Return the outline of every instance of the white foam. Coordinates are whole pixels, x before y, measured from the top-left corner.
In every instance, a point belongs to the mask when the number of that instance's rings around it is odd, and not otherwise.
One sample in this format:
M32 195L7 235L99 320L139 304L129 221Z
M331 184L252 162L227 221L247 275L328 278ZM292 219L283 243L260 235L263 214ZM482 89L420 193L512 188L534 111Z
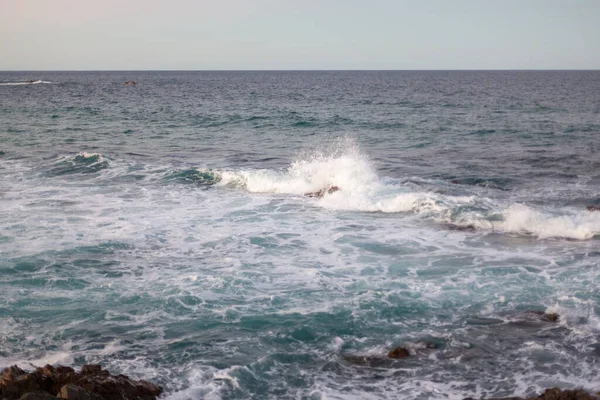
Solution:
M10 82L0 83L0 86L14 86L23 85L42 84L51 84L52 82L40 80L36 80L38 81L28 81L14 82Z
M520 204L516 204L509 207L503 211L504 220L493 224L493 228L506 232L532 234L540 238L560 237L581 240L591 239L596 235L600 235L600 213L593 213L585 211L574 213L559 215L553 215L541 212Z
M521 204L502 206L489 199L473 195L457 196L426 191L417 191L390 178L380 179L368 157L360 153L354 145L348 144L345 148L338 149L331 154L318 153L293 162L289 168L282 170L250 170L222 171L219 185L241 187L252 193L269 193L302 195L336 186L340 191L326 193L321 199L310 199L314 204L330 210L394 213L414 213L420 218L430 219L439 222L485 230L532 235L542 239L553 237L586 240L600 234L600 213L581 212L573 213L568 210L555 210L554 214L546 213Z
M373 190L378 184L378 179L375 171L367 157L358 152L355 148L350 147L342 154L337 153L330 155L319 153L313 154L309 158L296 160L289 168L279 171L260 169L262 170L253 170L225 171L221 173L221 185L231 185L240 186L253 193L274 193L302 195L308 192L316 191L333 186L338 186L347 194L363 193Z

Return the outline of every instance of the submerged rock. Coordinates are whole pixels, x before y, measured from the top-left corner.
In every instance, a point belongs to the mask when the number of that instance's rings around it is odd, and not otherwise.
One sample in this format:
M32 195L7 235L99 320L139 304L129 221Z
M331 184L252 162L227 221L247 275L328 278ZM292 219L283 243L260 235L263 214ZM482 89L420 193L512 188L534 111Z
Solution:
M545 321L552 322L557 322L559 319L559 314L555 313L544 313L541 319Z
M540 328L544 326L548 323L557 323L560 319L560 315L557 313L547 313L543 311L531 310L527 310L529 311L522 312L516 315L509 319L509 324L515 326L527 328Z
M0 376L0 399L14 400L18 399L35 400L47 400L53 398L57 398L73 400L154 400L162 392L162 388L143 380L135 381L124 375L111 375L108 371L102 370L101 365L84 365L79 373L70 367L45 365L28 374L17 366L13 366L3 369Z
M341 189L337 186L329 186L331 187L321 189L315 192L308 192L304 194L305 196L309 197L320 198L324 197L325 194L331 194L336 192L340 190Z
M543 311L539 311L531 310L533 311L528 311L523 314L526 316L528 316L533 319L537 319L541 321L548 322L556 322L558 321L560 317L558 313L547 313Z
M410 352L406 348L402 347L398 347L388 352L388 357L396 359L408 357L410 356Z

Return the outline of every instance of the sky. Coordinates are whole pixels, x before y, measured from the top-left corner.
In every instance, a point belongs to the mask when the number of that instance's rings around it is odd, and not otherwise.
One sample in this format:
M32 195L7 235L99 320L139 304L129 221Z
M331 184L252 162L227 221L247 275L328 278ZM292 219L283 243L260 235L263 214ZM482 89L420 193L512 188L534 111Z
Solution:
M501 69L600 69L600 0L258 0L0 0L0 70L342 70L384 69L388 70Z

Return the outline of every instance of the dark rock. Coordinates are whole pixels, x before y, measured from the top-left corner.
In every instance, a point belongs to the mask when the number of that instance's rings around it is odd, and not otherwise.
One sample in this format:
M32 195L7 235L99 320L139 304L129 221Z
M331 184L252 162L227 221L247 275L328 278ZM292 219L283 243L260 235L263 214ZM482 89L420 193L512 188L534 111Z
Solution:
M559 321L560 315L556 313L547 313L543 311L532 310L528 310L509 317L509 324L513 326L524 328L541 328L548 325L546 323L555 323Z
M591 211L600 211L600 206L592 205L588 205L586 208L586 210Z
M2 370L0 377L0 393L3 398L16 399L29 392L33 392L40 391L40 387L36 380L24 371L15 365Z
M566 390L555 388L546 389L543 394L536 397L529 397L525 398L521 397L492 398L488 400L599 400L600 398L580 389L572 390ZM473 398L466 398L463 400L473 400Z
M133 81L126 81L128 82L124 82L124 84L129 85L134 85L137 83Z
M89 400L153 400L162 392L162 388L143 380L137 381L123 375L111 375L108 371L104 371L99 365L88 365L83 367L81 373L75 372L71 367L45 365L28 374L16 366L9 367L2 370L0 381L0 399L16 400L28 392L43 392L53 395L58 393L66 399Z
M57 397L54 396L46 392L31 392L23 395L19 400L57 400Z
M537 400L596 400L599 398L592 395L582 390L563 390L556 388L552 388L550 389L546 389L544 393L537 398Z
M388 358L384 356L363 355L349 354L343 354L342 358L348 363L356 366L372 368L392 368L397 361L393 359Z
M331 187L321 189L315 192L308 192L304 194L305 196L309 197L320 198L324 197L325 194L331 194L336 192L340 190L341 189L337 186L329 186Z
M81 374L97 374L102 372L102 368L101 365L95 364L93 365L83 365L81 369Z
M70 400L104 400L100 395L94 393L90 393L86 391L82 388L78 386L72 385L64 385L61 389L57 396L59 399Z
M448 230L457 231L465 231L469 232L476 231L476 227L475 226L471 224L467 225L459 225L451 223L447 223L446 226Z
M401 347L397 347L389 352L388 355L389 358L393 358L396 359L408 357L410 356L410 352L405 348Z
M559 314L555 313L544 313L541 319L544 321L553 322L557 322L559 319Z
M557 322L559 319L559 314L555 313L548 313L541 311L531 310L524 313L525 316L533 317L533 319L538 319L542 321L549 322Z

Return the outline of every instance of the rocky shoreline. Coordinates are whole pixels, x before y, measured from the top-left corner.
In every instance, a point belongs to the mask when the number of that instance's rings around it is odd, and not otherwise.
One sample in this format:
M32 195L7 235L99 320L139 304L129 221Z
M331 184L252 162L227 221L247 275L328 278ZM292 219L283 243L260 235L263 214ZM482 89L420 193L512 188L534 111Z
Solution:
M113 375L98 365L84 365L78 373L72 367L48 365L36 368L33 372L26 372L15 365L2 370L0 374L0 400L53 400L57 399L80 400L155 400L162 392L162 388L143 380L135 381L124 375Z
M486 400L600 400L600 395L594 395L582 390L565 390L557 388L552 388L550 389L546 389L541 395L533 397L526 397L528 398L520 397L492 398ZM462 400L477 400L470 397Z
M160 387L144 380L134 380L124 375L113 375L98 365L84 365L78 373L72 367L46 365L28 373L15 365L0 370L0 400L156 400L164 390ZM413 343L406 343L401 347L397 347L380 356L347 354L342 355L345 361L353 365L377 367L392 365L402 359L427 356L438 349L438 344L430 341L421 341ZM497 398L487 398L483 400L600 400L600 392L592 393L579 389L548 388L542 394L531 397L520 397L516 396ZM513 320L513 324L528 326L538 323L552 324L558 322L560 318L558 314L530 310L522 313ZM479 400L472 397L466 397L462 400Z
M162 388L144 380L133 380L124 375L113 375L102 369L100 365L84 365L78 373L72 367L48 365L36 368L33 372L27 373L16 365L2 369L0 373L0 400L54 400L58 399L69 400L155 400L163 392ZM490 398L485 400L600 400L600 393L592 394L580 389L572 390L552 388L544 391L541 395L532 397L518 397ZM404 348L396 348L389 353L388 358L401 358L408 357L409 351ZM478 400L471 397L467 397L463 400Z

